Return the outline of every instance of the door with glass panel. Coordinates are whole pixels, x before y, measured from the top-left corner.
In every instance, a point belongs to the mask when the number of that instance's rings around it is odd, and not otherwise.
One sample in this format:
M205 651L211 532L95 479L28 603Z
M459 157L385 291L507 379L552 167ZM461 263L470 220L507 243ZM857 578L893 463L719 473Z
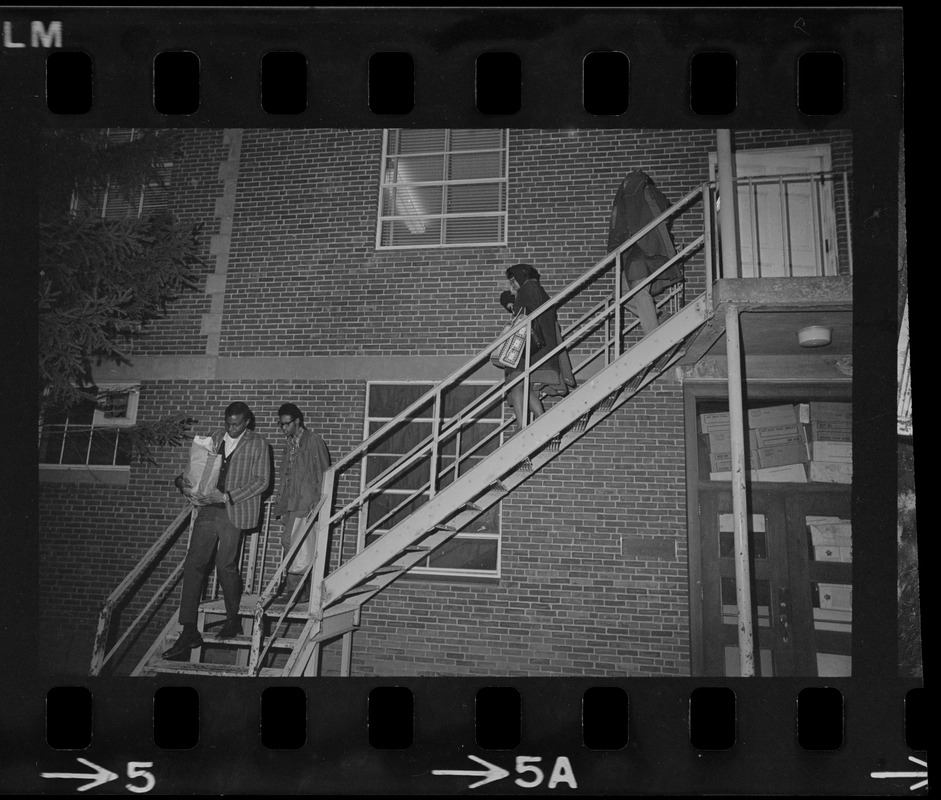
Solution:
M755 641L756 658L755 663L756 674L763 676L795 674L795 644L790 622L780 604L787 603L790 584L784 504L761 494L753 499L748 515L751 591L752 634ZM701 497L701 514L703 559L702 588L706 675L740 675L740 666L735 568L734 519L731 492L705 492Z
M752 491L749 498L748 520L752 629L756 652L755 669L759 676L837 676L850 674L852 608L851 541L848 491L801 493ZM731 492L718 491L701 494L702 568L702 608L705 669L706 675L740 676L733 513Z

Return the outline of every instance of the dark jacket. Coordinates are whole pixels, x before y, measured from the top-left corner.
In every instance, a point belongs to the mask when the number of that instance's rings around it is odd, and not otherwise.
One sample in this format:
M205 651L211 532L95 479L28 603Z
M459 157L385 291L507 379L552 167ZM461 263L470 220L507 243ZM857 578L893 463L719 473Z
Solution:
M625 178L618 189L611 211L607 249L609 253L669 208L671 204L655 185L651 178L641 171L634 171ZM632 284L648 276L676 253L667 223L661 223L625 252L623 262L626 266L628 279ZM683 274L681 264L675 263L648 286L652 295L658 294L669 286L682 280Z
M288 465L290 456L290 445L285 441L282 459L277 500L272 513L277 517L289 511L298 511L305 514L319 501L322 489L323 473L330 467L330 456L323 439L317 434L306 428L301 428L301 437L295 462L289 475Z
M544 354L559 345L556 309L552 308L547 310L532 322L533 335L531 347L530 364L534 363ZM513 315L524 309L528 317L540 306L548 300L549 296L537 280L531 278L522 285L516 295L513 306ZM541 365L540 369L549 369L559 373L558 353ZM524 365L521 358L520 369Z

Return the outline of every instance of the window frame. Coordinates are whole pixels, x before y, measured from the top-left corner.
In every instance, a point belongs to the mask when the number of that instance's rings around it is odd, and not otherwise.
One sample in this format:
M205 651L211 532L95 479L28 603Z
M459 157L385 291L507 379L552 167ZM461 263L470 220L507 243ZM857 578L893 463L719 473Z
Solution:
M149 189L158 188L158 184L152 183L142 184L137 197L136 211L133 215L129 213L108 215L108 204L111 186L110 173L107 184L101 196L95 201L94 207L97 214L103 219L141 219L146 208L148 212L154 213L169 208L169 198L165 197L162 201L151 207L146 205L146 198ZM104 129L106 138L110 147L112 142L119 143L128 142L140 137L141 128L109 128ZM167 161L162 164L160 171L165 180L165 193L175 162ZM73 215L79 211L80 203L78 195L73 192L70 204L70 210ZM120 199L122 205L126 203L129 211L134 208L134 203Z
M501 218L502 239L498 241L460 242L445 242L447 225L442 224L438 242L431 244L382 244L384 222L407 219L399 214L383 214L383 197L387 189L401 185L397 182L386 182L385 177L388 170L390 132L402 128L384 128L382 134L381 157L379 171L375 245L376 251L390 251L416 249L437 249L453 247L506 247L508 243L509 197L509 170L510 128L501 129L503 136L502 157L502 176L495 178L465 179L415 182L415 185L441 186L443 191L449 186L499 182L503 187L505 201L503 210L456 214L443 213L418 215L423 218L439 219L443 222L456 217L468 218L473 216ZM427 155L441 155L446 158L454 153L450 148L450 135L453 130L464 130L447 128L447 146L442 152L430 151ZM498 152L492 148L482 152Z
M493 532L459 532L451 539L496 541L495 569L445 568L415 565L404 577L409 578L456 579L472 582L482 580L499 580L502 575L502 502L496 504L496 520L497 530ZM372 423L384 423L395 417L370 416L370 405L373 388L377 386L388 386L411 385L433 387L436 382L425 380L377 380L366 381L363 440L369 437ZM368 526L369 502L363 504L358 516L357 531L357 552L361 552L366 545L366 530ZM360 472L360 492L366 492L368 471L366 454ZM496 381L466 381L461 384L489 387L495 385ZM493 425L502 425L504 418L504 406L500 405L500 418L494 418ZM431 417L416 417L413 421L431 424ZM413 490L388 490L392 494L409 494ZM503 436L501 432L497 447L502 444ZM432 558L430 553L426 558Z
M136 424L139 399L141 388L140 384L114 383L97 384L99 403L101 398L110 394L128 394L127 410L123 417L115 418L106 418L103 411L97 404L93 412L92 421L88 429L93 431L97 428L117 428L130 427ZM88 460L91 450L92 440L90 436L84 463L61 463L66 440L64 435L58 463L39 462L40 471L66 471L85 470L128 473L132 464L89 464ZM43 435L47 425L44 419L39 419L38 444L41 448ZM62 426L63 433L67 434L69 430L68 415ZM112 460L117 457L116 449ZM79 426L85 428L85 423ZM72 413L70 408L67 414Z

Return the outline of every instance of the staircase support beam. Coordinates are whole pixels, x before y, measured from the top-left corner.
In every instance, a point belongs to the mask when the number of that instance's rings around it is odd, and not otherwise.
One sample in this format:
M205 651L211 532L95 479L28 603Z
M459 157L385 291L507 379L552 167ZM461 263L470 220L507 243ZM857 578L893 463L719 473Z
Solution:
M721 246L721 272L724 279L741 277L738 259L737 202L737 195L734 183L730 129L717 129L717 162L719 193L721 208L719 214L719 223Z
M746 496L745 433L745 417L743 407L743 384L741 343L738 307L731 303L726 310L726 336L729 376L728 380L732 460L731 465L734 535L736 595L738 616L737 627L741 677L755 677L755 661L750 583L750 570Z

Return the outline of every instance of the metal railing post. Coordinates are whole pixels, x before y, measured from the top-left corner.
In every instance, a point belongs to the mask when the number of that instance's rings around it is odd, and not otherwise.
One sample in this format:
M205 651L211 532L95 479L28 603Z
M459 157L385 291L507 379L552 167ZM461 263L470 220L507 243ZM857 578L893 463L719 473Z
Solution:
M742 677L755 677L755 661L750 579L750 566L746 494L745 419L743 407L742 358L740 343L739 309L731 303L726 310L726 339L728 366L728 379L732 460L731 467L733 505L737 620L740 672Z
M715 245L712 224L714 209L714 202L710 184L706 183L702 185L703 209L704 251L705 273L705 289L706 301L709 308L713 308L712 296L714 279L714 249Z
M613 324L614 332L613 353L614 361L621 356L622 324L623 306L621 301L622 299L622 281L626 279L623 273L623 253L619 253L615 258L614 283L614 320Z
M844 170L843 175L844 204L846 227L846 234L849 274L853 275L853 253L852 244L853 240L850 207L850 200L848 184L848 175Z

